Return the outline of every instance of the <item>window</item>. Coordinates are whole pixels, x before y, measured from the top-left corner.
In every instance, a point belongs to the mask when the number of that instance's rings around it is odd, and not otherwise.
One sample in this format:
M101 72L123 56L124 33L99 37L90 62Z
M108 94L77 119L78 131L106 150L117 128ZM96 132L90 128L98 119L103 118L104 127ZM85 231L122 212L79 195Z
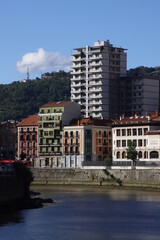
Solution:
M116 132L116 136L120 136L120 129L117 129Z
M126 154L124 150L122 153L122 159L126 158Z
M136 147L137 147L137 140L133 140L133 146Z
M145 159L148 158L148 152L146 150L144 153L144 157Z
M131 129L127 129L127 136L131 136Z
M142 140L140 138L138 141L138 146L141 147L142 145Z
M70 150L71 155L73 152L73 147L71 145Z
M30 139L30 137L28 133L27 135L27 141L31 140Z
M101 131L99 131L99 136L101 136Z
M68 147L65 147L65 154L69 153L68 152Z
M99 152L103 151L102 150L102 147L99 147Z
M120 160L120 152L117 152L117 156L116 154L118 160L119 158Z
M144 139L144 146L146 146L146 139Z
M101 139L99 139L99 145L101 145Z
M78 139L78 131L76 131L76 136Z
M122 129L122 136L126 136L126 129Z
M148 128L144 128L144 135L148 130Z
M122 147L126 147L126 140L122 140Z
M139 128L138 131L138 135L142 135L142 128Z
M142 158L142 151L139 151L138 156L138 158Z
M76 145L75 152L77 154L79 154L79 151L77 146Z
M78 145L78 138L76 138L76 145Z
M107 144L106 139L104 139L103 145L106 146Z
M120 147L120 140L117 140L116 143L117 143L117 147Z
M53 136L53 131L49 131L49 136Z
M137 135L137 129L133 129L133 136Z
M159 155L157 151L153 151L151 152L150 153L150 159L160 158L159 157Z
M65 132L65 137L68 137L68 132Z
M73 137L73 131L70 132L70 137Z
M104 131L104 137L107 137L106 131Z

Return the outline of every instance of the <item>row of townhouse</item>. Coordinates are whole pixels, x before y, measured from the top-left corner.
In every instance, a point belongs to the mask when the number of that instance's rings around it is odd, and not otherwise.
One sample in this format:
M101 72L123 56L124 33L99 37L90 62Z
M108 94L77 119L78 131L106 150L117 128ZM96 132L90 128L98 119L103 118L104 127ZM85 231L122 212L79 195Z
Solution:
M82 167L86 162L90 162L90 166L94 162L99 162L103 163L112 157L112 142L111 125L110 121L99 119L88 118L82 119L80 117L80 105L74 102L66 101L60 102L50 102L40 107L38 115L32 115L20 122L17 126L17 135L18 133L17 142L17 160L26 159L31 162L32 166L39 167Z

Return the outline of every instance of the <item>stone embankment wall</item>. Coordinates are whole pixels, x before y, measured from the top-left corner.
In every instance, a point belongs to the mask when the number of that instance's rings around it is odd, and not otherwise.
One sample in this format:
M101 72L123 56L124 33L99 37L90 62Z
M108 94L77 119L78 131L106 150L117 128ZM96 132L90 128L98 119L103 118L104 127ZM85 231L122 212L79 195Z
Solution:
M160 184L160 169L138 169L128 170L122 169L106 170L80 169L34 169L30 170L32 171L34 179L33 184L100 184L107 185L113 183L113 182L118 185L137 184L145 185L146 184L151 184L155 185L156 184Z
M15 201L22 198L24 194L24 185L23 180L21 177L17 177L15 174L15 172L0 172L0 205L14 202Z

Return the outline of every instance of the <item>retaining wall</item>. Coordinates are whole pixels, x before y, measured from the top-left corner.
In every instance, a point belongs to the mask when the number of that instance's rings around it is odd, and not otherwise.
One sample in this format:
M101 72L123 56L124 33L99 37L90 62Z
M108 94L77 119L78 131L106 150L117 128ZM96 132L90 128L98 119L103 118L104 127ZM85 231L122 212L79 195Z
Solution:
M124 183L133 183L156 184L160 184L160 169L134 169L130 170L126 169L110 169L106 171L105 170L83 169L34 169L30 170L32 171L34 179L33 184L39 183L40 184L65 183L69 182L70 183L81 183L85 182L92 183L101 182L99 181L105 182L113 180L113 181L120 180Z

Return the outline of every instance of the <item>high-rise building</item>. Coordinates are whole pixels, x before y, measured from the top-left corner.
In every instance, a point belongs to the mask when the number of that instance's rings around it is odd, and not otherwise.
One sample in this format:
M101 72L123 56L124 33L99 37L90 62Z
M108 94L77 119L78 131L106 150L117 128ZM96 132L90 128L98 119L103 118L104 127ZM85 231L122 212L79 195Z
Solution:
M94 43L94 46L87 46L83 48L77 48L72 54L72 60L73 64L72 67L71 90L71 101L74 101L81 105L81 115L84 117L89 117L89 116L109 119L112 115L112 110L110 106L112 101L113 96L111 94L110 87L112 79L126 76L127 55L124 48L119 47L115 47L108 41L99 41Z
M111 106L111 108L116 110L116 114L112 117L115 118L121 115L129 116L133 116L134 114L145 115L153 113L151 112L159 111L160 91L160 80L158 77L150 76L142 76L138 75L140 76L130 76L122 78L116 80L115 86L113 88L114 95L115 97L114 101L112 101ZM119 107L117 109L117 105L116 101L117 102L119 103Z

